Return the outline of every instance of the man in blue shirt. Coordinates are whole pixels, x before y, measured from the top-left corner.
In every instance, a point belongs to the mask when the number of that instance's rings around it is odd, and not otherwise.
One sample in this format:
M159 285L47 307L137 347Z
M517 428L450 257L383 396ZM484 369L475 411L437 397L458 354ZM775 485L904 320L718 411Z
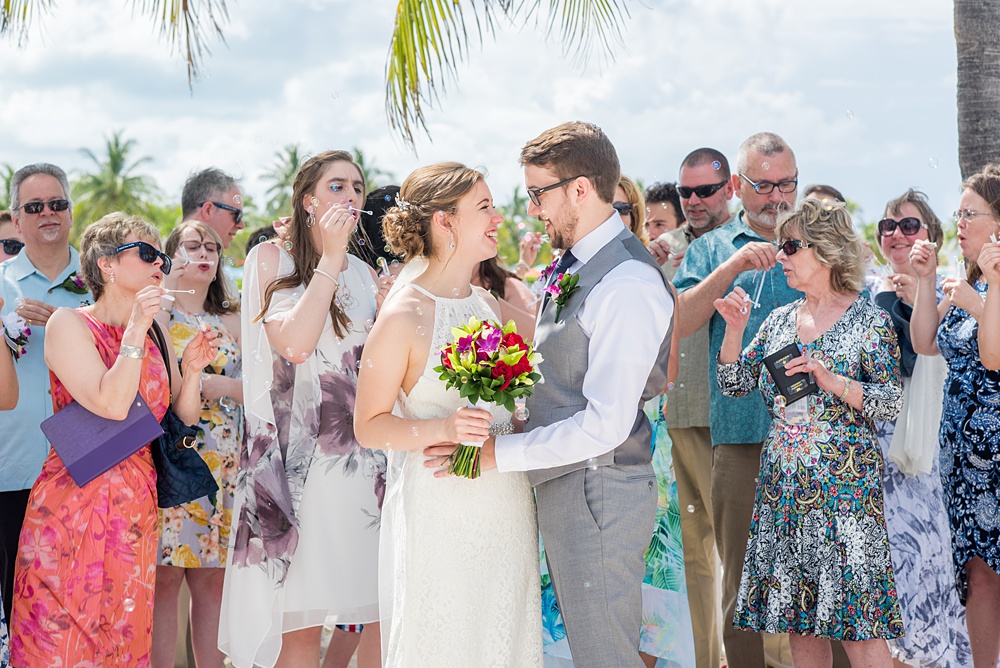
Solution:
M13 222L25 245L17 256L0 264L0 295L4 300L4 314L15 309L26 320L31 332L25 353L15 364L20 388L18 405L14 410L0 413L0 560L2 597L8 620L13 596L13 580L19 535L31 487L40 473L49 448L39 425L53 410L49 376L44 359L45 323L57 307L75 307L89 303L90 296L76 275L79 269L79 257L68 241L73 219L66 173L57 166L42 163L25 166L12 176L10 196Z
M781 137L771 133L759 133L745 140L739 149L736 172L731 175L731 183L744 208L735 221L692 240L673 283L679 293L679 333L682 338L695 334L709 322L709 358L708 371L710 422L713 451L711 501L716 542L723 565L723 638L729 665L735 668L758 668L766 664L762 636L732 627L750 524L762 443L771 421L759 392L738 399L723 397L716 380L717 360L726 325L712 304L739 286L759 302L753 308L743 341L748 345L769 312L800 297L801 293L788 287L781 267L776 264L775 227L782 212L790 210L795 201L798 175L794 154Z

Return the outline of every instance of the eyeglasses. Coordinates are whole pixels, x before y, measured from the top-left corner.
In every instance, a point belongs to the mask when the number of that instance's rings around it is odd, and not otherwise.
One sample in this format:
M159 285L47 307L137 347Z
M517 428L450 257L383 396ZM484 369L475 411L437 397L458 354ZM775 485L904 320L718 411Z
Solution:
M701 199L706 199L716 193L728 183L728 179L721 182L713 184L707 184L691 187L677 185L677 191L681 199L689 199L693 194L698 196Z
M994 214L990 212L978 212L966 209L962 210L958 210L953 213L953 216L956 221L967 220L968 222L972 222L975 216L993 216Z
M810 248L810 245L801 240L795 239L789 239L778 244L779 250L789 257L795 255L799 250Z
M221 249L218 243L211 241L198 242L196 241L185 241L181 243L181 247L188 253L196 253L203 247L208 254L219 254Z
M772 193L776 187L780 193L791 193L795 191L797 187L797 179L785 180L777 182L763 181L755 183L744 174L740 172L739 176L749 183L753 188L757 194L766 195Z
M893 235L897 226L904 235L908 236L912 236L918 233L921 228L927 228L927 225L915 217L905 217L897 221L890 218L880 220L878 224L879 235L887 237Z
M579 178L582 178L586 175L580 175L558 182L554 184L534 189L526 188L530 201L537 206L541 206L539 195L568 184Z
M2 243L4 253L11 256L16 255L23 249L24 245L22 241L15 239L0 239L0 243Z
M621 216L630 215L632 214L634 208L632 204L627 202L614 202L612 205L613 207Z
M226 204L215 201L210 202L220 209L231 211L234 215L234 222L237 224L241 224L243 217L243 209L234 207ZM202 202L195 205L199 207L203 206L207 202Z
M172 262L170 258L150 244L142 241L138 241L120 246L115 249L115 253L119 254L124 251L133 248L137 248L140 260L150 264L154 264L157 258L162 259L161 269L163 274L169 274L172 267Z
M47 204L52 213L57 213L65 211L69 208L71 202L67 199L55 199L47 201L35 201L29 202L19 207L26 213L34 215L41 214Z

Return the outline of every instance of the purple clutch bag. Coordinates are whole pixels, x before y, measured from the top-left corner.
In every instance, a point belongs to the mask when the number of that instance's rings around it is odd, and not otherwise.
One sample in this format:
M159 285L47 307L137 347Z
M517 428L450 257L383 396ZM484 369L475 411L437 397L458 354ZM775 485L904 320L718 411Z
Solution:
M138 393L125 420L112 420L98 416L74 401L41 423L41 429L76 483L80 487L109 470L160 436L164 431L145 402Z

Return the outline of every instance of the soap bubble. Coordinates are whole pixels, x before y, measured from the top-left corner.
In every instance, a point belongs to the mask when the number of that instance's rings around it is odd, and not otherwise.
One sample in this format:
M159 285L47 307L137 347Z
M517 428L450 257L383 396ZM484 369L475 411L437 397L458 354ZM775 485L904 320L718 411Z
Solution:
M384 248L384 250L386 253L390 253L392 252L391 248L387 243Z
M267 240L268 242L268 237L263 235L258 238L258 243L265 243Z
M712 165L713 169L718 170L722 167L720 161L715 160L717 161L713 161Z
M516 419L523 422L527 420L529 416L529 410L524 405L517 407L513 415Z
M584 584L584 588L590 588L591 586L591 582L589 581L585 581Z
M226 260L226 264L229 266L234 266L235 264L234 259L231 257L227 257Z
M847 109L845 113L845 114L848 119L852 119L856 116L855 115L854 111L850 109Z
M259 144L262 143L262 137L258 135L259 136L255 136L254 141Z
M770 169L770 165L769 162L763 162L762 165L762 167L765 171Z
M242 202L242 197L239 195L235 195L233 198L234 203L237 204L241 204Z
M457 288L453 288L452 291L452 293L454 297L458 297L460 293L460 290Z
M939 161L934 157L930 157L928 161L928 164L930 168L935 169L939 166Z
M690 513L694 513L695 511L695 506L691 504L690 503L687 507L687 512Z
M365 361L365 366L368 368L373 368L373 363L371 359L370 358L366 360Z
M331 99L333 99L335 100L339 98L339 92L335 91L332 91L330 95Z
M374 320L369 318L365 322L365 326L367 330L371 330L374 324Z
M230 307L230 303L228 300L224 300L222 303L223 308L228 308Z
M415 310L415 311L418 316L422 316L423 312L423 311L422 307L418 306L417 306Z
M349 321L347 324L347 329L348 331L352 331L354 330L354 326L353 322Z
M597 463L597 459L592 457L588 459L587 464L590 469L596 471L598 467Z
M422 326L418 326L416 329L416 333L418 336L422 336L426 334L426 328Z
M125 598L123 601L123 607L126 612L133 612L136 606L134 599L130 598Z
M291 241L289 240L285 240L282 245L284 249L288 252L291 252L293 245Z
M419 431L418 427L415 426L411 428L411 432L413 436L417 436L419 435Z

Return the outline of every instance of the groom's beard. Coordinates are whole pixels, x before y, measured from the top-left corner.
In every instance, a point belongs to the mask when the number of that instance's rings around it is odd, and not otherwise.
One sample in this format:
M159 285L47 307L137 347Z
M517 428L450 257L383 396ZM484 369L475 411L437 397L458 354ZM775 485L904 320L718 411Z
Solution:
M550 236L550 246L555 249L569 250L572 246L579 220L579 214L569 206L564 206L556 215L561 222L557 225L555 218L549 217L549 224L551 229Z

